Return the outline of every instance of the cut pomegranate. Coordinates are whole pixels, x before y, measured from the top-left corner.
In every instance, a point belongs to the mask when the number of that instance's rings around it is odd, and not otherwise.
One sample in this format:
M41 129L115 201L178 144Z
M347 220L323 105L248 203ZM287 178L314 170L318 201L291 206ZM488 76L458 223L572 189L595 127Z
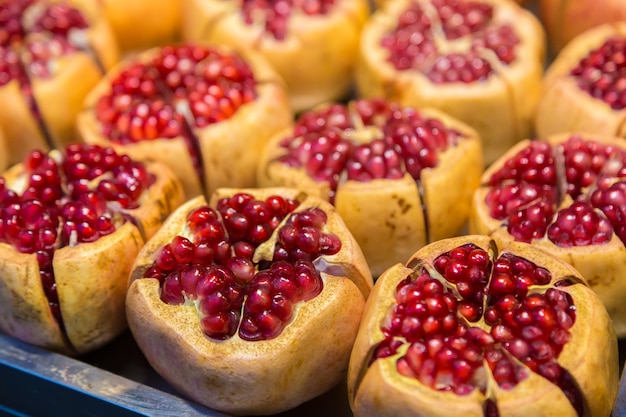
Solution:
M108 74L88 96L84 110L78 117L78 129L83 139L89 143L112 146L138 160L157 160L169 166L182 181L187 198L210 192L221 186L254 186L259 152L272 135L289 125L293 118L282 81L263 59L253 54L241 55L222 47L208 47L185 44L153 49L134 59L129 59Z
M547 70L544 82L544 93L539 103L536 118L536 133L542 137L564 132L587 132L601 135L626 137L626 129L624 125L626 118L626 23L599 26L580 35L570 42L557 56Z
M136 52L163 45L170 44L179 40L181 27L181 0L161 0L157 3L150 0L135 0L131 1L121 0L99 0L103 5L104 13L118 41L120 48L123 52Z
M626 148L621 139L568 133L549 137L545 140L523 141L509 151L483 174L482 185L475 193L469 227L470 232L490 235L501 244L513 240L528 242L543 248L574 266L586 279L605 304L613 320L618 336L626 336L626 309L622 301L626 294L626 288L621 277L626 259Z
M356 72L356 83L360 94L365 97L385 97L405 105L435 107L466 123L478 130L484 145L485 163L489 164L516 142L530 136L540 89L544 60L544 35L542 27L533 14L511 1L489 0L462 1L458 0L405 0L394 2L376 11L363 29Z
M588 30L606 23L616 23L626 19L626 4L620 0L605 0L600 4L592 0L539 0L539 14L548 36L549 44L553 52L557 53L578 35Z
M183 202L182 187L168 168L156 163L139 163L108 148L73 143L63 150L54 150L47 153L33 150L21 164L14 165L0 179L0 330L23 341L67 354L81 354L100 347L121 333L126 327L124 303L132 263L140 248L156 231L170 212Z
M303 113L292 128L279 134L271 141L261 159L258 182L261 186L281 185L299 188L333 203L362 249L375 277L395 262L403 262L414 250L428 242L457 235L465 225L468 217L472 194L479 184L483 164L480 139L473 129L439 111L406 107L380 99L358 99L345 105L331 104Z
M35 0L6 0L0 3L0 124L7 138L9 164L20 163L30 150L60 148L76 140L75 127L75 118L82 106L83 99L102 76L104 71L112 66L118 59L118 50L112 33L96 2L78 2Z
M127 315L132 334L151 365L174 387L197 402L232 415L250 415L273 414L295 407L335 386L345 375L350 353L366 298L373 284L366 262L358 246L331 204L293 189L264 188L260 189L218 189L208 204L202 196L190 200L171 215L162 228L143 248L136 259L127 300Z
M598 297L574 268L550 254L525 243L514 242L502 247L486 236L469 235L435 242L417 251L406 264L393 266L379 278L367 301L366 308L351 357L348 376L348 395L355 416L513 416L518 415L609 416L616 398L619 380L617 340L607 311Z
M361 30L370 13L368 0L243 0L239 2L226 2L218 0L191 0L183 4L183 38L187 41L231 45L243 50L257 51L267 59L286 82L292 107L298 113L325 102L343 99L350 93Z

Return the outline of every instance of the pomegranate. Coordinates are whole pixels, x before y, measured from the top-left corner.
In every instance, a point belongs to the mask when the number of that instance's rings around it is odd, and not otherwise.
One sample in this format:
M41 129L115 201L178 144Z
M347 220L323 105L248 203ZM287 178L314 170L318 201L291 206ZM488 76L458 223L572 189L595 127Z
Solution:
M244 54L225 47L205 46L183 44L149 50L137 57L125 61L109 72L87 97L84 110L78 116L78 129L85 142L114 147L138 160L157 160L169 166L182 181L187 199L223 186L255 187L258 153L271 136L291 123L293 116L282 80L262 57L252 53Z
M589 0L539 0L539 14L547 33L550 46L553 51L557 53L574 38L587 30L606 23L616 23L626 19L626 4L620 0L604 0L600 2Z
M544 63L544 33L537 17L510 0L404 0L391 2L385 7L376 11L363 29L355 77L358 93L365 97L382 96L405 105L435 107L474 127L482 138L486 165L492 162L515 142L530 136L539 95Z
M563 132L583 132L596 133L602 135L626 137L626 130L623 125L626 118L626 22L600 26L583 33L573 40L558 55L546 71L544 82L544 92L539 102L536 117L536 130L540 138Z
M331 104L303 113L292 127L276 135L266 148L259 165L258 183L262 186L282 185L299 188L333 203L363 251L374 276L378 275L394 263L406 260L414 250L428 242L459 234L466 225L470 210L472 194L479 185L483 162L480 139L475 130L438 110L407 107L381 99L357 99L346 104Z
M417 251L406 264L393 266L380 277L370 295L349 363L348 386L349 400L355 416L502 416L609 416L617 394L619 375L617 340L606 309L578 272L569 265L546 252L519 241L500 246L486 236L470 235L438 241Z
M22 341L70 355L82 354L102 346L126 329L124 302L132 264L144 242L154 234L168 214L183 201L182 187L169 169L157 163L140 163L106 148L83 144L71 144L63 150L32 151L23 162L13 166L0 177L0 330Z
M626 146L622 139L570 133L548 136L545 140L522 141L483 173L482 184L475 194L469 225L470 232L490 235L502 245L513 240L527 242L544 249L574 266L586 279L605 304L612 318L619 338L626 335L626 307L623 302L626 292L622 277L626 260Z
M0 3L0 123L8 142L8 159L10 164L21 162L28 152L35 149L48 149L64 146L76 140L74 118L81 108L84 97L102 76L104 71L112 66L118 59L118 50L111 30L98 5L94 1L5 0Z
M183 7L183 39L189 41L233 45L243 49L257 51L268 60L286 82L292 107L298 113L321 103L345 98L351 91L354 70L361 30L369 15L369 0L251 0L233 1L211 0L187 0Z
M324 201L293 189L275 188L236 189L222 188L215 192L208 203L202 195L191 199L172 214L161 229L141 250L134 265L127 301L127 316L133 336L154 369L175 388L197 402L232 415L273 414L292 408L330 389L345 377L350 353L366 298L374 284L360 249L331 205Z
M122 0L98 0L103 6L105 15L110 24L117 39L122 52L131 53L176 42L180 39L181 19L181 0L134 0L130 1Z

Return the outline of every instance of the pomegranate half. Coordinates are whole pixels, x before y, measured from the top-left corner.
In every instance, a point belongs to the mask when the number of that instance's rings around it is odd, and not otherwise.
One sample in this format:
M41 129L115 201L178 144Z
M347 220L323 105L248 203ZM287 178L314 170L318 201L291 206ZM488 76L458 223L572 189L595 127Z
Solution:
M626 116L626 22L602 25L583 33L570 42L557 56L548 68L545 74L542 96L539 103L535 120L537 134L541 137L563 132L586 132L609 136L626 137L624 123Z
M141 250L133 267L132 281L127 298L127 315L131 331L140 348L156 371L175 388L197 402L232 415L274 414L294 407L331 389L345 377L350 353L366 298L374 284L360 249L331 205L297 190L280 188L230 189L216 190L208 204L202 195L190 200L173 213L161 229Z
M351 91L353 76L361 30L369 15L369 4L367 0L258 1L254 0L233 1L211 0L185 0L183 7L183 37L186 41L233 45L239 48L258 52L265 57L286 82L292 107L298 113L321 103L345 98Z
M438 241L418 250L406 264L393 266L379 278L368 300L349 365L348 386L350 404L356 417L443 416L536 416L609 417L617 394L619 373L617 341L610 319L602 303L577 271L559 259L526 243L514 242L501 246L486 236L470 235Z
M537 103L539 99L545 52L543 29L535 16L510 0L404 0L392 2L377 10L363 28L355 76L358 93L365 97L384 97L405 105L420 107L427 106L437 108L470 125L478 131L482 140L486 165L493 161L514 143L531 135Z
M182 22L181 11L181 0L99 0L103 5L104 13L118 41L122 53L133 53L159 46L173 43L179 41Z
M283 81L262 57L252 53L239 53L228 47L181 44L152 49L120 63L91 91L78 118L78 129L85 142L110 146L139 160L157 160L170 167L182 182L187 199L223 186L242 187L255 187L258 155L270 137L290 124L293 118Z
M361 248L375 277L390 266L408 258L415 249L429 242L461 233L467 222L473 193L479 184L483 164L480 138L474 129L437 110L406 107L381 99L358 99L345 104L327 104L302 114L292 127L276 135L266 148L259 165L258 183L262 186L285 186L299 188L333 203Z
M581 273L603 302L612 318L619 338L626 336L626 307L623 302L626 292L626 284L623 279L626 261L626 145L622 139L583 134L566 133L539 140L520 142L483 173L482 186L475 192L469 227L469 232L490 235L501 245L514 240L531 243L570 263Z
M550 47L556 54L573 39L582 33L588 30L606 23L616 23L626 19L626 4L621 0L604 0L600 2L592 0L539 0L539 16L546 30Z
M72 144L62 150L53 150L48 153L33 150L22 163L14 165L0 177L0 331L25 342L70 355L82 354L104 345L127 328L124 305L131 267L138 252L146 240L152 236L172 210L183 202L182 186L170 171L158 163L139 163L108 148L82 144Z
M105 71L118 61L118 48L111 30L97 2L85 0L5 0L0 3L0 123L8 142L8 160L10 165L21 162L30 150L60 148L77 140L75 129L75 118L82 107L84 98L100 79Z

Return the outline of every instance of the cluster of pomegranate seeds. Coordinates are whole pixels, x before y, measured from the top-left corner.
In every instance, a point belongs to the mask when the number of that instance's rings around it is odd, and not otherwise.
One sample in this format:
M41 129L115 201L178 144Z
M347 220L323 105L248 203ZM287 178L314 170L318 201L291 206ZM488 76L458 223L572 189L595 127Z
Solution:
M9 244L22 253L36 254L44 290L56 319L62 324L52 262L55 250L64 247L94 241L115 231L120 222L124 221L124 216L119 214L120 210L136 208L141 195L154 181L153 175L147 172L144 166L112 150L94 145L75 144L69 146L62 152L55 150L47 154L40 151L32 151L24 161L24 187L18 190L13 188L21 179L9 184L4 177L0 177L0 241Z
M205 206L193 210L187 217L188 237L177 236L160 250L154 262L144 273L144 277L158 279L161 283L161 299L170 305L195 304L203 331L211 338L220 340L231 338L236 332L244 340L266 340L278 336L293 317L294 306L299 302L310 300L319 294L323 287L322 277L313 262L321 256L335 254L342 248L338 236L323 231L327 221L327 215L323 210L313 207L296 211L299 205L298 201L276 195L260 200L248 193L237 193L231 197L220 199L215 209ZM255 260L254 256L257 248L269 240L276 233L277 237L272 259Z
M372 360L398 355L396 366L401 375L416 379L434 389L464 395L477 389L484 393L489 391L487 373L489 371L500 388L510 389L528 377L531 372L538 373L560 387L580 412L580 394L572 384L568 383L569 373L558 364L557 358L570 337L570 330L576 320L576 308L570 296L559 288L570 284L562 281L554 283L548 270L512 253L504 253L493 260L487 251L472 244L466 244L438 256L431 266L423 264L412 274L398 284L395 294L395 302L381 327L385 338L375 349Z
M599 47L591 51L570 71L570 75L575 78L580 89L597 99L602 100L616 110L623 110L626 106L626 38L613 37L608 39Z
M416 110L380 99L358 99L346 106L337 103L324 109L307 111L296 122L292 136L285 138L280 145L288 152L279 158L281 162L293 167L303 167L313 180L328 182L331 190L330 201L334 201L334 195L341 181L345 179L366 182L375 179L398 179L408 173L418 182L423 169L437 167L439 153L455 145L462 136L459 132L448 128L439 120L426 117Z
M244 22L249 25L263 25L264 30L276 39L280 41L286 39L288 28L288 22L291 15L296 14L302 14L308 16L327 15L334 5L335 0L241 0L241 12Z
M626 229L623 224L626 217L626 151L617 147L586 139L578 135L573 135L558 147L537 139L505 162L501 168L493 174L486 185L490 188L485 199L491 216L505 223L509 232L516 240L527 242L546 237L558 246L565 247L584 246L609 242L614 232L626 244ZM569 206L561 207L565 198L574 201Z
M416 70L426 75L431 82L439 84L457 82L469 83L486 79L495 71L491 60L496 59L504 65L509 65L516 59L515 48L521 40L509 24L496 22L493 18L493 6L479 1L439 0L413 1L399 16L395 28L382 37L381 46L389 51L388 61L398 70ZM443 52L450 48L455 52Z

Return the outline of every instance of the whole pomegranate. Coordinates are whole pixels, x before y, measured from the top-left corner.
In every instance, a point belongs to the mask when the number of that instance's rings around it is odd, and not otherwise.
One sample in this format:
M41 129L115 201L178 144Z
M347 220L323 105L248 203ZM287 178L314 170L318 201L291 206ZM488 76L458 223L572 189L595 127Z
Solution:
M541 137L563 132L586 132L604 135L626 137L626 131L623 123L626 118L626 22L603 25L583 33L569 43L557 56L546 71L542 96L539 103L536 118L536 133Z
M0 1L0 123L8 142L7 157L10 165L21 162L30 150L62 147L76 140L75 129L75 118L87 93L94 87L105 71L118 60L118 49L111 30L97 2L92 1L9 0Z
M539 0L539 14L548 36L549 43L554 52L558 52L574 38L587 30L606 23L616 23L626 19L626 4L621 0L604 0L600 2L589 0Z
M262 186L282 186L296 187L329 201L334 205L362 249L374 276L378 275L396 262L403 262L415 250L428 242L459 234L466 225L470 210L472 194L479 184L483 163L480 139L475 130L440 111L407 107L381 99L358 99L345 104L328 104L302 114L292 127L276 135L262 154L259 166L258 183Z
M350 360L348 379L349 400L355 416L443 416L536 416L609 417L616 397L619 379L617 340L605 307L577 271L563 261L525 243L514 242L502 247L486 236L470 235L438 241L417 251L406 264L393 266L379 278L369 298Z
M500 245L513 240L531 243L570 263L581 273L605 304L612 318L619 337L626 336L626 307L623 302L626 292L623 274L626 256L626 145L622 139L583 134L566 133L539 140L520 142L483 173L482 186L475 193L469 225L470 232L491 235Z
M178 209L140 252L132 272L132 281L127 298L127 315L131 331L140 348L156 371L175 388L199 403L231 415L274 414L294 407L332 388L345 377L350 353L366 298L374 284L360 249L331 205L324 201L295 190L278 188L234 189L217 189L208 204L201 195L189 201Z
M392 2L377 10L363 28L356 71L356 83L359 94L365 97L385 97L405 105L435 107L468 124L478 131L482 140L486 165L493 161L514 143L530 136L540 90L545 53L543 29L535 16L510 0L403 0Z
M162 45L170 44L179 40L181 27L181 0L99 0L103 5L104 13L112 28L122 52L131 53Z
M184 0L183 5L183 37L186 41L233 45L239 48L256 51L268 60L286 82L292 107L298 113L321 103L345 98L351 91L354 70L361 30L369 14L369 0L241 0Z
M262 57L252 53L244 54L225 47L182 44L152 49L136 57L127 59L107 74L87 97L84 110L78 116L78 129L85 142L114 147L138 160L157 160L170 167L181 180L187 199L223 186L254 187L259 152L272 135L289 125L293 118L283 81Z
M0 331L25 342L70 355L82 354L102 346L127 328L124 305L131 267L140 248L156 231L171 211L183 202L182 186L170 171L158 163L139 163L108 148L82 144L72 144L62 150L32 151L22 163L14 165L0 177Z

